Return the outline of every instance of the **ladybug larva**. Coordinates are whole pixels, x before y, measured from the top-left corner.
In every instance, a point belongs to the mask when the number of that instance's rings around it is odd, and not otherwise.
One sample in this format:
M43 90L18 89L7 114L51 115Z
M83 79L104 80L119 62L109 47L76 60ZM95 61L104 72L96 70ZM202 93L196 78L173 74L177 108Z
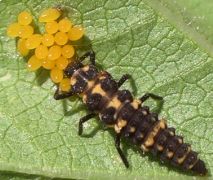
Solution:
M183 142L183 138L175 134L175 129L167 126L165 119L159 119L158 114L151 112L148 107L142 104L149 98L156 100L164 100L160 96L150 93L148 93L138 99L134 99L129 90L118 90L121 86L130 76L127 74L122 76L118 82L114 80L112 76L107 71L99 71L95 65L95 54L93 51L89 51L74 64L70 64L64 71L65 75L70 79L71 88L69 92L62 92L59 87L55 93L54 98L57 100L66 98L77 94L82 98L83 102L87 107L90 113L79 120L79 135L81 135L83 131L83 123L98 115L100 120L105 125L114 129L116 134L115 142L115 146L125 166L128 168L129 164L120 146L121 138L129 138L133 143L138 145L144 152L149 152L158 157L164 162L168 162L174 166L178 166L184 170L189 170L200 175L206 175L207 170L203 161L199 159L196 152L192 150L190 145ZM83 65L82 61L89 56L91 64L89 65Z

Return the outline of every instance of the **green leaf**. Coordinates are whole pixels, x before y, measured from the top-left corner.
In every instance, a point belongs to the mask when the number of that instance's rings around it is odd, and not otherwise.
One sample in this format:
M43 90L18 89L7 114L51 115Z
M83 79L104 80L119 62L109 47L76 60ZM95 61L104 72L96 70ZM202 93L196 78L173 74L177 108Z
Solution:
M182 179L191 176L164 164L149 156L140 154L138 149L127 142L123 145L129 161L131 168L127 170L122 163L114 146L113 133L101 130L101 126L98 121L91 121L85 124L85 132L91 138L82 138L77 135L78 123L79 118L86 114L85 108L80 100L76 98L64 101L57 101L53 100L54 86L48 78L49 74L42 70L32 74L26 70L26 62L16 52L16 41L7 37L5 33L7 26L16 20L17 14L27 8L34 16L36 20L43 9L57 5L54 0L42 1L35 0L23 1L8 0L0 2L1 15L0 20L0 100L0 170L53 177L72 178L88 178L96 179L114 177L124 178L175 177ZM191 143L194 150L200 152L200 156L206 163L210 174L213 169L213 143L212 139L213 117L213 86L212 77L213 60L207 47L204 51L202 43L194 38L174 24L151 3L139 0L105 1L101 0L83 1L64 0L57 3L67 8L69 16L75 24L84 24L87 35L91 41L93 48L97 54L97 62L117 79L124 73L128 73L132 75L137 88L132 87L129 81L123 86L135 92L137 97L149 91L163 96L165 100L160 116L167 118L168 124L177 128L177 133L185 137L185 141ZM148 103L152 108L156 106L153 102ZM37 23L40 27L43 25Z

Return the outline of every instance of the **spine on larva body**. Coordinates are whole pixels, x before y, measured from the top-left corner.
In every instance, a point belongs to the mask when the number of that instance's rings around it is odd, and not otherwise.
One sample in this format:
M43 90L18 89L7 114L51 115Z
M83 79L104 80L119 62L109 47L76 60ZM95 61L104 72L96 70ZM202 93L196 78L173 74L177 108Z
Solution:
M178 166L185 170L190 170L201 175L205 175L207 172L204 162L198 158L198 153L192 150L189 144L183 142L183 138L181 136L175 135L175 129L167 127L166 123L163 119L159 120L157 114L153 113L149 111L148 107L140 107L135 113L125 128L124 133L125 131L125 136L131 138L132 141L140 146L142 150L146 152L150 152L154 155L160 157L161 161L170 163L174 166ZM133 128L134 126L136 130L132 133L128 130Z

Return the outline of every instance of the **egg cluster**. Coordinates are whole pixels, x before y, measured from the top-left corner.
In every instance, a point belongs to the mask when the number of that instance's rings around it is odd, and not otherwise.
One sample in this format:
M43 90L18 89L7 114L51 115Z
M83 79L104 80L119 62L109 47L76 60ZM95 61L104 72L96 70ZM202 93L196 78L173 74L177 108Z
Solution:
M59 86L62 91L69 91L70 87L69 79L66 78L63 71L72 60L72 58L75 54L75 48L71 45L71 41L76 41L82 38L84 34L84 29L81 27L73 26L72 22L67 18L61 17L61 11L55 8L51 8L44 11L39 17L39 23L45 23L45 33L43 34L35 33L32 21L33 20L32 16L29 12L25 11L21 12L18 16L18 22L11 24L7 29L7 35L14 38L18 37L17 49L22 56L26 56L30 54L33 55L29 58L27 66L30 71L34 71L42 67L46 69L50 70L50 77L54 83L59 83Z

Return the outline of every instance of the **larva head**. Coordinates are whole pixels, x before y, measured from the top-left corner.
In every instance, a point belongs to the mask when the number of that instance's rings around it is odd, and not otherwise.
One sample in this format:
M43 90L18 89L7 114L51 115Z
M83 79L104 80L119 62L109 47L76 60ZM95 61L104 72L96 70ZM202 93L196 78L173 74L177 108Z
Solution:
M75 63L73 63L68 65L66 69L65 68L64 73L67 77L71 77L74 73L76 71L80 68L83 67L83 64L79 62Z

